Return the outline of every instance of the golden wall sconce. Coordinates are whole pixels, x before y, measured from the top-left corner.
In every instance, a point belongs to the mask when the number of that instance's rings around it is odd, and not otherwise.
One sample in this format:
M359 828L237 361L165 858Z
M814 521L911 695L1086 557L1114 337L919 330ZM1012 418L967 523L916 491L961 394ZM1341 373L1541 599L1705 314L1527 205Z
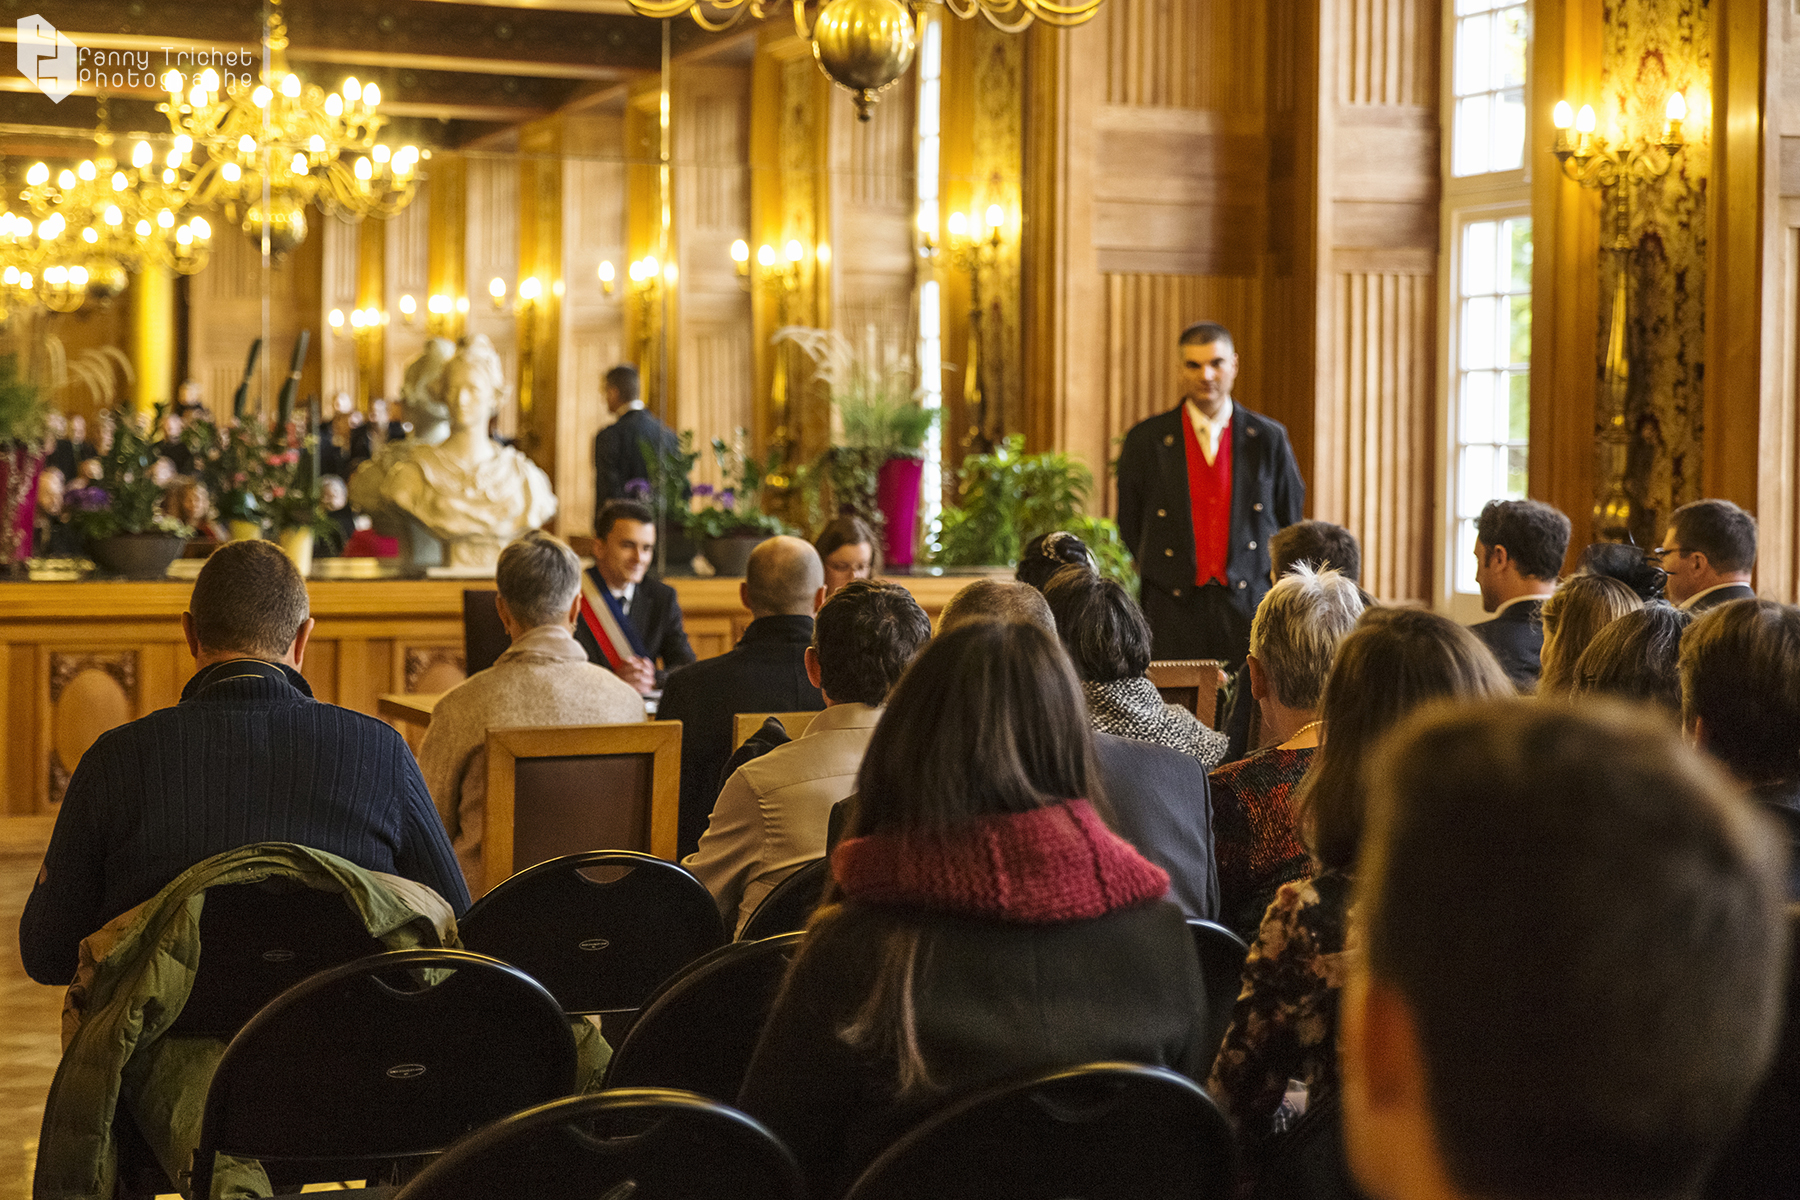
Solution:
M613 263L609 260L603 260L597 266L597 277L603 294L612 295L614 291L616 275Z

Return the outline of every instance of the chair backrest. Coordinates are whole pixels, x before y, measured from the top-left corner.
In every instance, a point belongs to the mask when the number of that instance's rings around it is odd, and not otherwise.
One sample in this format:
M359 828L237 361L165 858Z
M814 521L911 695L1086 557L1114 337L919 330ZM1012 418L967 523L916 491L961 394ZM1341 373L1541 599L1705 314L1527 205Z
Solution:
M1259 1170L1251 1200L1365 1200L1349 1172L1343 1137L1340 1092L1333 1091L1314 1099L1302 1116L1285 1132L1277 1135L1265 1146L1263 1167Z
M523 972L498 961L462 951L408 950L375 955L318 974L279 996L247 1023L225 1050L208 1088L191 1195L210 1196L215 1154L223 1153L286 1164L322 1163L339 1179L345 1163L375 1163L439 1151L468 1132L518 1110L569 1094L576 1082L576 1049L569 1023L551 995Z
M1215 1051L1224 1040L1242 984L1242 973L1249 951L1247 944L1227 927L1211 921L1191 917L1187 922L1194 939L1200 963L1203 987L1207 1002L1207 1046Z
M187 1000L167 1033L230 1039L255 1014L277 996L321 970L384 951L384 945L373 937L343 894L311 888L296 880L277 878L255 882L217 885L204 892L199 929L201 955Z
M736 751L770 717L778 717L790 738L796 739L806 732L815 717L819 715L817 711L781 712L737 713L733 717L732 751Z
M792 873L767 894L746 923L739 935L740 941L753 941L803 929L820 902L830 877L830 859L822 857L804 865Z
M739 1200L800 1200L804 1192L800 1172L791 1154L767 1128L741 1112L690 1093L658 1089L622 1089L564 1099L513 1115L459 1142L401 1189L394 1200L602 1200L606 1198L719 1196Z
M490 730L487 737L488 775L483 856L483 892L491 890L519 870L566 855L599 850L635 851L673 860L676 856L679 816L681 723L675 720L626 724Z
M1217 695L1224 664L1217 660L1165 660L1150 662L1146 673L1165 701L1185 707L1209 727L1217 727Z
M606 1078L606 1087L675 1087L720 1100L735 1101L763 1028L802 937L792 932L754 942L734 942L700 959L664 984L646 1005L610 1062Z
M498 595L497 589L465 589L462 594L462 610L466 675L472 675L493 665L510 646L511 639L499 617L495 602Z
M1224 1200L1232 1194L1234 1151L1229 1121L1196 1083L1167 1069L1120 1063L1098 1063L1065 1070L979 1094L953 1104L912 1130L876 1159L849 1190L846 1200L974 1200L1003 1195L1015 1200L1057 1200L1068 1196L1092 1200Z
M716 903L702 884L681 867L645 854L601 851L570 855L522 871L479 900L458 923L464 947L515 965L543 984L570 1015L636 1011L665 980L727 940Z

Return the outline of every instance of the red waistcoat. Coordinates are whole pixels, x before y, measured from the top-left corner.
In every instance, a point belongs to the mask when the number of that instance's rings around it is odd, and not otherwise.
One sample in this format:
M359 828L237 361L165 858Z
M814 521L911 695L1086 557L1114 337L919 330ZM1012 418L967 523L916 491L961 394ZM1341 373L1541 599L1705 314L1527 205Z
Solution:
M1196 568L1195 584L1202 587L1214 579L1229 587L1227 571L1232 500L1232 431L1229 423L1220 437L1213 463L1208 465L1192 421L1184 407L1182 412L1191 516L1193 525Z

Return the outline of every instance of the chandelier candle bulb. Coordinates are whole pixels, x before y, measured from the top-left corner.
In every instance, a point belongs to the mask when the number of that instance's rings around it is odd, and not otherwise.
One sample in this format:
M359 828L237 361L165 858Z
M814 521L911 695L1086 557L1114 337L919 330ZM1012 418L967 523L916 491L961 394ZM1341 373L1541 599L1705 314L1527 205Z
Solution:
M67 169L63 169L58 176L58 187L64 189L69 189L74 187L76 182L76 177L74 173Z
M220 77L214 69L209 67L198 78L198 86L207 93L218 92L220 85Z
M266 85L259 85L252 94L252 102L259 108L268 108L272 100L273 94Z
M297 75L290 73L282 80L280 90L282 95L289 98L299 97L301 89L300 81Z
M342 92L345 104L354 104L361 98L362 92L361 86L356 77L347 77L342 87Z
M121 171L115 171L112 177L111 184L114 191L121 192L127 190L129 183L127 176Z
M377 84L371 82L363 88L362 101L365 107L372 109L379 105L381 97L380 89Z
M324 107L327 115L334 118L341 116L344 102L341 96L336 93L331 93L326 96Z
M27 183L32 186L41 186L49 180L49 169L46 163L40 162L33 165L27 172Z
M384 164L390 161L391 153L389 148L384 144L378 144L373 147L371 152L374 162L378 164Z
M373 172L370 160L366 157L357 157L355 164L355 177L364 184L371 180Z
M90 161L84 160L79 166L77 170L77 174L83 181L93 181L96 177L95 165Z

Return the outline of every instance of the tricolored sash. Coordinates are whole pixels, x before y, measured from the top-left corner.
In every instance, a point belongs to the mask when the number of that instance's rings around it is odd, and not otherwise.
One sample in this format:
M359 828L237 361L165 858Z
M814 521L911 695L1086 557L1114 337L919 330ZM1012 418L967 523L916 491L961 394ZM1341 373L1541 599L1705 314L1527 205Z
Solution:
M618 599L608 589L598 584L592 571L583 571L581 577L580 617L597 643L609 666L616 671L631 657L648 658Z

